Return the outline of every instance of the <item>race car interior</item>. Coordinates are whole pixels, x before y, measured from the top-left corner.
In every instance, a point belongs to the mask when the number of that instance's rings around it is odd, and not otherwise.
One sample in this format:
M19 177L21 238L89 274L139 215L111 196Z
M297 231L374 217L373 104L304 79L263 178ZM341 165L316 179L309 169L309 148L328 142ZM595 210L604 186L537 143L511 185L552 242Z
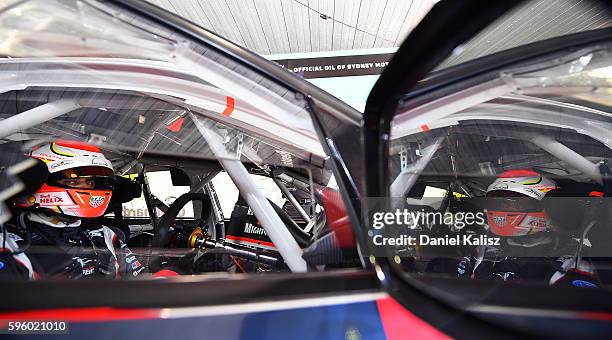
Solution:
M112 254L110 266L100 272L105 275L127 262L134 273L196 274L212 272L302 272L361 266L351 228L326 155L313 122L312 99L217 48L214 35L207 41L182 37L154 21L119 10L110 3L94 1L31 1L17 2L0 14L1 31L13 33L0 48L0 74L8 76L0 81L0 128L2 167L2 202L0 222L4 224L1 243L12 247L10 253L19 267L26 262L29 278L46 278L30 266L30 254L60 251L69 255L70 266L83 266L81 277L97 270L85 266L86 260L67 250L80 242L96 244L93 238L105 236L99 245ZM81 224L90 229L79 240L31 233L26 223L34 220L37 215L37 225L56 226L58 221L71 227ZM28 18L38 18L45 13L43 23L14 25ZM62 245L61 249L38 246L42 239ZM23 172L25 159L39 162ZM125 261L113 261L119 251L126 254Z
M61 154L60 148L76 141L98 146L115 171L112 187L112 197L103 216L87 219L86 223L105 225L117 230L148 273L154 273L169 269L180 274L196 274L212 272L277 272L291 270L244 197L254 196L252 192L239 190L224 168L221 163L231 161L244 168L238 175L257 179L257 190L264 189L269 197L265 197L287 233L299 248L308 270L322 270L360 265L344 208L324 158L275 140L239 130L228 122L221 123L209 118L214 115L199 108L181 106L136 92L85 88L36 88L7 92L1 95L3 123L46 106L77 102L59 117L46 120L16 133L3 134L2 154L5 159L16 152L27 153L51 142L51 151ZM42 166L21 177L28 187L7 201L13 216L19 216L16 197L34 193L53 176L47 166ZM28 244L28 229L23 228L18 252L36 252L36 247ZM204 138L197 126L218 137L218 141ZM210 147L211 143L219 143L225 152L222 156ZM59 164L52 163L51 168L64 166L73 161L69 158ZM44 206L44 202L28 208L34 212Z

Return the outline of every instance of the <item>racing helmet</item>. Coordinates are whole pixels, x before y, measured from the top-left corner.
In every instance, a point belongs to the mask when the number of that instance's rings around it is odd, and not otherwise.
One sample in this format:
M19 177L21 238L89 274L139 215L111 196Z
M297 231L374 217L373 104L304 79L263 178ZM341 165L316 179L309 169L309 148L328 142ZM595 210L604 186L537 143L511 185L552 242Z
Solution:
M35 193L16 199L16 205L22 207L33 207L47 209L59 214L83 218L92 218L102 216L106 210L111 198L115 178L111 162L103 155L98 147L83 142L63 140L56 140L55 142L47 143L33 149L29 155L46 163L50 174L43 185Z
M492 198L487 200L487 218L490 229L495 235L508 237L528 235L545 231L549 228L549 219L543 206L542 201L547 192L558 187L555 182L532 170L523 169L506 171L499 175L487 189L486 198Z

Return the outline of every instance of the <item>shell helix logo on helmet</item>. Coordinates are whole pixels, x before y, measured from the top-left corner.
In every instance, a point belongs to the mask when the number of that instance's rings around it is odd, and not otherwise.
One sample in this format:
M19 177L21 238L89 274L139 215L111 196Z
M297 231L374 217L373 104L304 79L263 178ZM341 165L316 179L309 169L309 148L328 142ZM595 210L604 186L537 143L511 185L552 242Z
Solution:
M59 214L85 218L92 218L101 216L105 213L111 198L115 179L113 167L111 163L97 146L78 141L56 140L57 141L38 146L31 151L30 156L44 161L49 171L49 175L45 183L34 194L16 200L16 204L21 207L45 208Z
M41 206L42 205L60 205L64 203L64 199L60 196L53 195L49 194L42 194L39 196Z

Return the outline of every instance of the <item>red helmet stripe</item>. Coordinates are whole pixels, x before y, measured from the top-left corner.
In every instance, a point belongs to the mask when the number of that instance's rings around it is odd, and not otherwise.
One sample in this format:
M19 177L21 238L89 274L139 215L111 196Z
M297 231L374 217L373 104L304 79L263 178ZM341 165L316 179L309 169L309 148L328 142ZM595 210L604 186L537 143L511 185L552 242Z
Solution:
M85 151L96 152L100 153L101 152L99 148L97 146L78 141L70 140L63 140L59 139L61 140L56 140L54 144L65 147L73 148L78 149Z
M509 170L502 173L497 177L500 178L507 178L522 177L539 176L541 175L537 172L532 170L526 169L519 169L515 170Z

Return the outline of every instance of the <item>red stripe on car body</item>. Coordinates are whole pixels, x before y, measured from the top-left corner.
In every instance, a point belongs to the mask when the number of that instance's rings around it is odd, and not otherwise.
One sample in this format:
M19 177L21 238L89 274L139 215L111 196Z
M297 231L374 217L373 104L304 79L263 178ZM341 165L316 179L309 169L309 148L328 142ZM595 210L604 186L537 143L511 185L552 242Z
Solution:
M376 301L384 331L388 340L403 339L450 339L450 337L407 310L391 297L387 297Z

